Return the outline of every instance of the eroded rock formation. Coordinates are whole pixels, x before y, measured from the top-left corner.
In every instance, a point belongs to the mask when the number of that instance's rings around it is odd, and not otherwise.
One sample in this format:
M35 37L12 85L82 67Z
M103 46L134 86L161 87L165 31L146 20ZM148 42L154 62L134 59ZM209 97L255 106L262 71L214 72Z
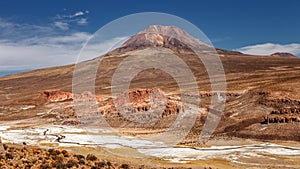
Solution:
M277 110L270 111L272 112L270 113L276 115L283 114L300 114L300 108L298 107L286 107L284 108L280 108Z
M300 122L300 101L290 98L286 97L276 98L270 93L261 93L262 97L259 102L261 104L267 107L270 107L274 109L267 115L264 118L263 124L276 123L285 123Z
M272 116L268 116L264 117L264 122L263 122L264 124L275 123L285 123L300 122L300 118L299 116L285 115L270 115Z
M136 123L156 121L161 121L162 126L167 126L173 122L179 113L185 110L181 102L181 97L177 96L168 96L161 90L157 88L149 88L147 89L133 89L118 95L115 99L109 98L104 99L100 96L96 96L89 92L84 92L80 95L76 95L66 92L55 90L48 90L43 92L43 96L46 96L48 103L52 103L54 107L41 117L48 118L53 118L56 124L65 124L76 125L80 123L83 117L90 116L89 118L96 118L96 116L103 116L107 121L112 123L112 125L116 125L128 123ZM82 103L86 103L83 101L96 101L95 103L98 108L97 110L86 109L86 112L76 112L74 105L65 101L71 101L75 99ZM200 92L200 98L209 98L213 96L218 96L230 98L240 96L241 94L237 92ZM194 95L186 95L191 100L196 99ZM59 107L55 106L55 102L62 102ZM169 119L170 123L163 122L163 120Z
M134 89L123 93L113 100L111 99L99 106L99 114L101 114L111 126L116 127L123 127L146 128L165 128L169 127L173 123L177 116L183 109L181 105L180 98L175 96L169 97L164 92L159 89L155 88L149 89Z
M71 101L74 99L76 99L78 101L101 101L102 97L98 96L96 96L90 92L88 91L86 91L81 94L73 94L69 92L62 91L54 89L49 89L51 90L44 90L42 94L41 93L42 97L46 97L47 102L58 102Z
M43 93L43 95L45 95L49 103L50 102L60 102L70 100L74 99L73 98L73 94L69 92L65 92L53 89L54 90L45 90Z
M299 107L300 105L300 100L292 99L293 98L284 97L276 98L271 96L270 93L264 93L266 94L261 94L263 95L261 99L259 100L259 104L261 104L268 107L273 107L279 109L277 108L292 107Z
M159 89L155 88L151 88L153 89L137 89L126 92L117 97L115 100L110 100L109 104L105 106L99 108L101 114L107 116L112 116L116 115L120 117L123 112L119 112L122 111L128 112L133 114L137 113L148 112L156 106L159 105L158 108L163 108L159 106L164 106L164 109L158 109L163 112L153 112L152 110L152 113L157 113L161 114L161 117L179 113L181 109L181 105L177 102L181 100L180 99L179 97L170 97L166 96L164 92ZM125 97L126 98L129 98L129 103L124 101L126 101Z

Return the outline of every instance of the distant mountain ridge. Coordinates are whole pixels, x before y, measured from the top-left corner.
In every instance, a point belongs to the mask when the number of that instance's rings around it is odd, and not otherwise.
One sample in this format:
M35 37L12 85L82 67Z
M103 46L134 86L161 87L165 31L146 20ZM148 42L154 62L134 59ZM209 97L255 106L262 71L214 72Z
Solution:
M298 57L290 53L284 52L278 52L271 55L272 56L286 58L296 58Z

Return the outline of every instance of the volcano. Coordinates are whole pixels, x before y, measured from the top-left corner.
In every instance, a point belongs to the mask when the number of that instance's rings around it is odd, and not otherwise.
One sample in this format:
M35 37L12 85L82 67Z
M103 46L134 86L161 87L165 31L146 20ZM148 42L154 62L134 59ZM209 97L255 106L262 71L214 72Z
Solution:
M211 46L192 36L188 33L180 28L175 26L170 26L152 25L134 35L121 45L122 46L118 48L114 51L118 51L119 54L129 51L145 48L153 47L157 47L168 48L178 52L182 50L192 50L209 51L214 53L215 49L221 55L225 54L228 55L244 55L241 53L236 51L232 51L216 48L216 49Z
M167 26L153 25L148 27L142 31L133 36L122 45L121 47L126 48L130 48L151 47L155 47L160 46L158 47L175 48L183 48L196 47L203 46L208 47L206 44L195 38L183 30L177 27L173 26Z

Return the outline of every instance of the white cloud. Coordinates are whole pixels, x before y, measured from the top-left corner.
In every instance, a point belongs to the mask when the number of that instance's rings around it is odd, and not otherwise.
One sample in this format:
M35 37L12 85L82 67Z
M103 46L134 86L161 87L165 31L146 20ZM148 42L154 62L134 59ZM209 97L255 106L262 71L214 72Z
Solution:
M82 33L76 33L66 36L47 37L27 39L19 42L9 43L6 41L0 41L0 70L16 70L35 69L39 68L57 66L71 64L76 63L81 49L86 41L90 36L90 34L81 32ZM86 48L81 52L80 57L78 61L82 61L92 59L100 56L113 49L119 46L130 37L116 37L97 44L92 44L84 47Z
M71 16L74 17L81 16L85 14L86 13L82 11L78 11L80 12L77 12L73 15Z
M55 29L56 25L51 24L49 25L34 25L10 22L0 19L0 25L6 25L4 26L0 26L0 70L16 70L33 69L63 65L75 63L82 47L91 36L90 33L73 30L70 27L68 31L62 31L62 29ZM85 47L87 48L81 53L80 61L91 59L99 56L121 45L121 44L130 37L116 37L99 43L95 40L97 42Z
M291 53L295 55L300 55L300 44L295 43L289 44L280 44L267 43L263 44L260 44L248 46L236 49L235 50L242 52L246 54L261 55L270 55L277 52L286 52Z
M55 26L60 29L63 30L68 30L69 28L69 24L65 22L60 21L56 21L55 23L54 21L54 26Z
M70 35L62 36L60 36L52 37L48 39L46 37L47 42L51 43L52 44L53 44L70 43L68 44L73 43L84 43L91 35L89 33L83 32L77 32Z
M10 22L6 21L1 18L0 19L0 28L7 28L15 26L15 23Z
M3 40L8 40L6 39L18 41L21 39L24 39L29 37L45 35L54 34L55 32L52 27L48 26L40 25L34 25L23 23L16 23L6 19L0 17L0 39Z
M68 64L75 63L78 54L83 45L90 36L90 34L83 32L79 32L64 36L36 37L28 39L24 39L17 42L9 42L8 40L4 41L0 41L0 58L1 62L0 66L0 70L9 70L34 69L38 68L55 66L64 65Z
M69 31L61 31L67 29L67 25L59 23L46 25L35 25L24 23L19 23L11 21L0 17L0 70L11 70L32 69L46 67L69 64L75 62L78 54L83 45L86 41L91 35L86 32L79 32L68 27ZM61 29L54 29L58 27Z
M56 19L60 19L73 18L80 17L85 15L89 13L89 11L87 10L83 11L79 11L72 14L66 14L62 15L60 14L56 15Z
M62 15L58 14L54 19L55 20L54 23L55 26L63 30L68 30L70 26L70 25L75 24L80 26L84 26L88 24L88 19L84 16L90 12L87 10L85 11L80 11L73 13L75 14Z
M78 20L77 23L79 25L87 25L88 23L88 22L86 18L82 18Z
M74 49L67 46L55 46L57 47L42 45L31 45L9 44L0 44L0 60L1 58L0 70L18 70L33 69L52 66L62 65L74 63L79 50Z

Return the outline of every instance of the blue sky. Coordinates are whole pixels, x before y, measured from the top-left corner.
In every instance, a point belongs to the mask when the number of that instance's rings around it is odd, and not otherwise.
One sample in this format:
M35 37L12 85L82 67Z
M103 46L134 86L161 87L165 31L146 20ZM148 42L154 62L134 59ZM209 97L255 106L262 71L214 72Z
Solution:
M102 1L56 0L48 1L32 0L24 1L9 0L0 2L0 70L27 69L67 64L75 62L78 50L91 35L100 28L111 21L123 16L140 12L160 12L172 14L187 20L194 24L203 31L216 47L231 50L238 50L247 53L263 55L278 52L290 52L296 55L300 56L300 24L299 20L300 16L300 1L294 0L280 1L242 0L178 1L159 1L155 0L149 1Z

